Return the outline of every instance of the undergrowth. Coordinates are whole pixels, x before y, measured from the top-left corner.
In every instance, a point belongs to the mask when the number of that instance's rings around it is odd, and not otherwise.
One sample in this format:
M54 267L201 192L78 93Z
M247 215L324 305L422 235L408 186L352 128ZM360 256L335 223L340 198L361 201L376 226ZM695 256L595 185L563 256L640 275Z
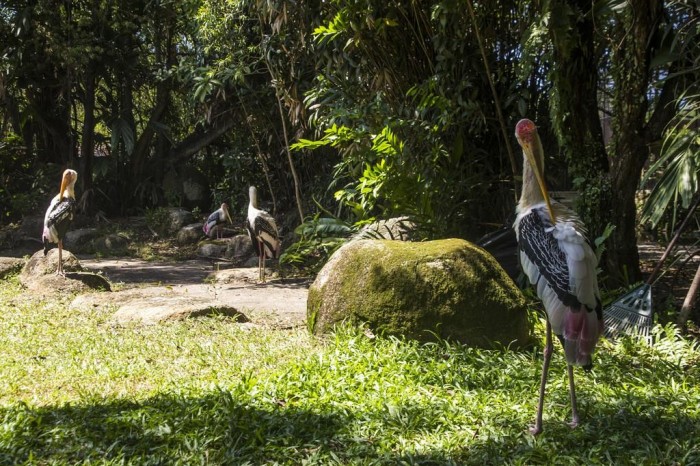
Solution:
M535 439L525 432L534 416L541 365L542 325L537 326L540 345L528 351L475 349L444 341L425 345L344 328L325 340L309 336L305 329L279 330L260 328L245 330L229 317L193 319L150 326L113 324L108 310L77 311L70 308L71 297L44 299L24 295L14 277L0 283L0 464L580 464L696 464L700 462L697 434L700 430L699 345L682 338L670 327L655 329L657 341L653 347L629 339L613 344L603 340L599 346L594 369L589 373L576 370L582 425L573 431L565 424L570 414L564 362L558 347L553 358L545 407L544 433Z

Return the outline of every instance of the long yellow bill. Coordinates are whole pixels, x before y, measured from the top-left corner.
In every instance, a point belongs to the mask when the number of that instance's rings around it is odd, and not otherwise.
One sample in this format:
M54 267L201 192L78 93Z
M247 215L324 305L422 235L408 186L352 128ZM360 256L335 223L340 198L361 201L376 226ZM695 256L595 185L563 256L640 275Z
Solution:
M544 199L553 224L556 224L556 217L553 210L547 188L543 178L543 170L539 163L539 159L535 157L532 146L528 143L523 143L523 151L527 158L532 168Z
M62 180L59 195L59 201L63 199L63 197L65 190L66 190L69 183L69 176L71 176L67 173L63 173Z

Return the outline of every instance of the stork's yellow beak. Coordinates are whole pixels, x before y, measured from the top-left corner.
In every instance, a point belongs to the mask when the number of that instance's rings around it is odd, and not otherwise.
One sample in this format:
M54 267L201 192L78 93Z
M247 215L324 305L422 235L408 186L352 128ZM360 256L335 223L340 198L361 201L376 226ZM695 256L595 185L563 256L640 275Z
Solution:
M556 217L552 207L548 190L544 181L544 173L542 147L536 129L531 138L526 139L518 137L518 141L523 149L523 152L533 170L534 174L550 215L553 224L556 224Z
M61 200L62 199L65 191L70 182L71 173L70 175L70 173L67 169L63 174L62 178L61 187L60 185L59 200Z

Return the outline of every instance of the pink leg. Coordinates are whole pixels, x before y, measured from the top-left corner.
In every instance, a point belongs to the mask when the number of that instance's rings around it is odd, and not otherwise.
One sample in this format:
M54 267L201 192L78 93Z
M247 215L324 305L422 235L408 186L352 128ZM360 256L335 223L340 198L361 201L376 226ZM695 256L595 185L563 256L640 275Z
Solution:
M577 409L577 405L574 380L573 367L572 365L568 365L567 367L569 383L570 396L572 408L572 419L568 426L573 428L577 427L579 423L579 415Z
M533 435L537 435L542 432L542 426L543 406L547 376L553 349L551 324L547 320L546 327L546 344L544 350L544 359L540 386L538 406L536 418L534 426L530 427L529 432Z
M57 244L58 244L58 262L56 274L60 275L65 277L65 273L63 272L62 261L62 251L63 247L62 244L62 240L59 240Z

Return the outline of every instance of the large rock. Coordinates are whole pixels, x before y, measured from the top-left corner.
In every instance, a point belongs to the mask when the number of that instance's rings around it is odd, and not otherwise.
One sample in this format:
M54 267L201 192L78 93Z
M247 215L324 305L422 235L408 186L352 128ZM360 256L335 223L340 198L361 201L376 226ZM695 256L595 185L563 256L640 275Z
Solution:
M442 337L477 346L487 346L493 343L524 345L529 342L530 332L524 297L496 261L482 249L460 238L426 242L411 242L376 240L362 240L349 242L338 250L320 272L310 289L307 306L307 320L311 331L317 334L331 331L335 325L343 321L366 323L373 329L384 333L425 340L432 339L432 332Z
M21 284L28 289L39 292L63 291L68 292L81 292L93 290L111 290L111 285L103 276L85 270L77 259L71 252L64 249L62 255L65 277L56 275L58 260L58 249L53 248L44 256L43 250L37 251L25 264L19 277Z

